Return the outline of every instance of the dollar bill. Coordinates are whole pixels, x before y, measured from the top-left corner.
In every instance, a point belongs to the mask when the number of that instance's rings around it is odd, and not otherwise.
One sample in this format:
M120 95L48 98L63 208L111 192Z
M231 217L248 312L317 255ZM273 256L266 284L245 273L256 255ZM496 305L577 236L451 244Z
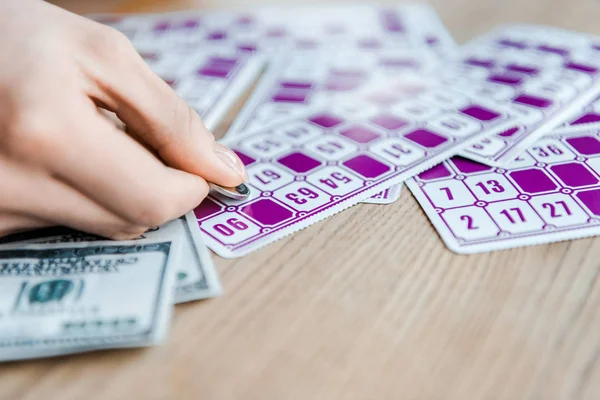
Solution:
M177 242L158 241L150 242L105 242L32 245L21 245L17 248L4 248L0 250L0 361L45 357L104 349L148 346L160 342L167 331L172 308L174 277L173 267L179 255Z
M175 266L176 276L175 303L180 303L217 296L223 291L208 249L204 244L201 238L198 226L193 215L187 215L148 232L137 240L141 243L150 240L168 240L172 238L181 238L181 255L179 264ZM34 243L44 244L61 243L73 243L92 242L105 239L95 236L63 228L51 228L12 236L2 240L0 244L8 242L12 245Z

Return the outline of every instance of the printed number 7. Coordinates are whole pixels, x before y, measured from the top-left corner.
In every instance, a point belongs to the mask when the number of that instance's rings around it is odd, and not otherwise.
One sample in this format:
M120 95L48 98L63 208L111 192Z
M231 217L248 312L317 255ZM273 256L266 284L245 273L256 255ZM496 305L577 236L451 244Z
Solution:
M450 188L446 187L441 187L440 190L445 192L448 198L448 200L452 200L454 199L451 191Z

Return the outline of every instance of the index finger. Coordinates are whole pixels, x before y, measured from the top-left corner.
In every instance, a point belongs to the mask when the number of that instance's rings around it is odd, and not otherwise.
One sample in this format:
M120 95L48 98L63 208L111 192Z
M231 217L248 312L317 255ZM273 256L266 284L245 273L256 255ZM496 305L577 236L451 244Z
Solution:
M240 159L229 149L215 142L213 135L207 130L197 113L191 108L159 77L148 67L125 37L117 33L108 31L113 42L106 54L89 61L84 67L89 77L93 79L90 96L118 115L132 133L155 150L166 163L175 168L201 176L206 180L224 186L236 186L247 180L245 168Z

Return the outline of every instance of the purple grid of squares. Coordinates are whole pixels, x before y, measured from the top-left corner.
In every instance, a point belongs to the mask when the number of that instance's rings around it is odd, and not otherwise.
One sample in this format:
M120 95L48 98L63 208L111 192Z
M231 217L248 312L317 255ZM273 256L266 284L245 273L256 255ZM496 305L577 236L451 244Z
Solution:
M262 227L274 227L291 221L300 210L292 211L293 205L283 203L272 195L266 198L261 196L252 200L247 204L241 203L233 214L240 214ZM349 170L354 178L357 174L365 179L376 179L392 170L390 166L365 153L352 156L339 164ZM276 161L297 175L310 173L323 166L323 162L299 151L294 151L279 157ZM196 219L201 220L206 220L223 212L227 208L216 199L208 198L195 211ZM327 115L321 115L311 119L322 126L336 127L344 121L333 116ZM235 152L245 165L249 166L257 162L260 157L255 157L236 149ZM274 193L281 191L294 183L290 182L275 189ZM304 183L309 188L322 192L319 188L305 181ZM321 205L309 212L313 212L323 207Z
M503 171L504 175L509 178L506 182L510 183L518 193L534 196L560 192L568 193L589 217L600 217L600 173L592 170L590 166L581 161L572 160L565 162L563 161L547 165L543 168L537 167L527 167L510 171ZM457 175L467 176L489 173L496 169L459 157L453 157L450 162L440 164L431 169L420 174L418 179L424 182L446 180ZM587 155L600 155L600 141L597 137L583 136L567 138L564 142L571 144L572 149L581 150ZM518 197L511 197L493 201L486 200L485 204L517 199ZM477 200L481 201L477 194L467 186L468 190ZM473 205L462 205L455 207L449 207L445 209L469 207ZM436 207L429 196L425 193L432 205ZM560 191L568 188L568 192ZM538 213L533 206L534 212Z

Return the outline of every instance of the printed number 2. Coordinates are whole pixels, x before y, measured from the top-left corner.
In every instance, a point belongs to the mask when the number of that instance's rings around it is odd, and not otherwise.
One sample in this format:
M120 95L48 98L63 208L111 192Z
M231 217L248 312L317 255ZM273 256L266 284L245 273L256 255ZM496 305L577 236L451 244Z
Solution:
M213 228L218 232L225 236L233 236L236 230L240 231L245 230L249 227L245 223L235 218L231 218L226 221L226 224L216 224Z
M557 201L556 200L555 205L550 203L544 203L542 204L542 208L551 210L550 211L550 217L553 218L559 218L563 216L563 214L559 213L557 210L557 205L563 206L562 207L564 211L565 211L566 215L572 215L572 214L566 203L563 201Z
M462 221L466 221L467 223L467 229L470 230L475 230L480 228L476 226L474 224L473 218L470 216L468 215L464 215L460 217L461 222Z

